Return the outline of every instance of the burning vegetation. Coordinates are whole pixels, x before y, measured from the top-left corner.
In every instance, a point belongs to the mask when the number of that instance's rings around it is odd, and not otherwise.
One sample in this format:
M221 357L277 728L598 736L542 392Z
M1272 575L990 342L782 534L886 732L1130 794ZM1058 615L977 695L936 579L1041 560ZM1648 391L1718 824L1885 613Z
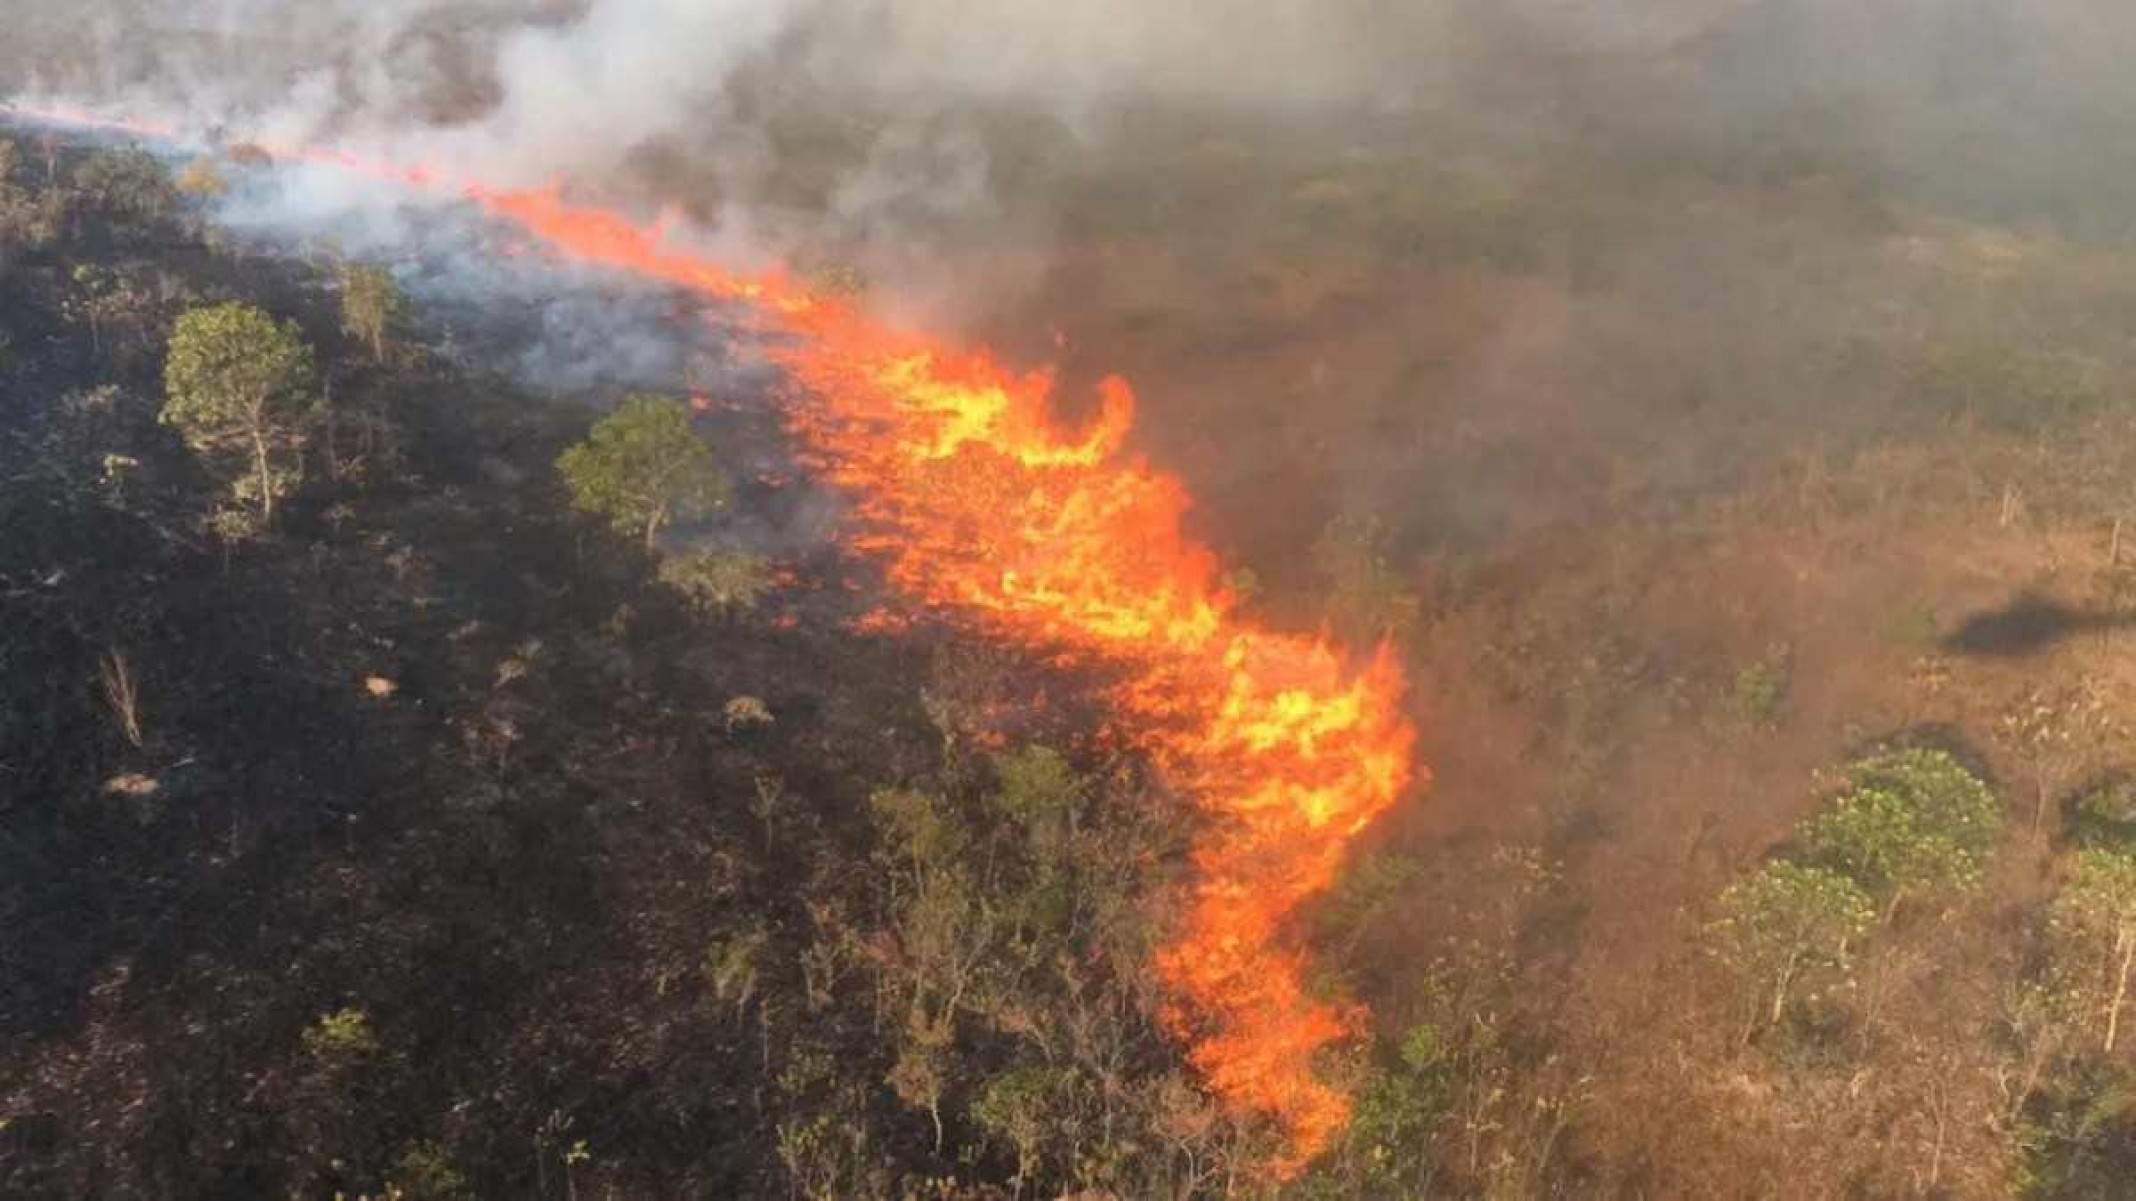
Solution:
M0 1193L47 1198L759 1196L830 1198L2121 1198L2136 1175L2136 760L2125 489L2136 468L2125 58L2136 22L2101 1L1559 5L1540 0L1245 0L1195 7L594 0L288 5L129 0L123 26L38 10L1 32L0 269L0 802Z
M974 615L986 630L1043 651L1122 663L1127 678L1114 689L1124 741L1151 749L1167 778L1213 820L1193 856L1200 875L1175 942L1160 953L1161 972L1178 992L1173 1019L1216 1094L1244 1112L1272 1115L1292 1140L1273 1168L1288 1176L1318 1153L1346 1121L1347 1099L1314 1076L1313 1057L1349 1028L1332 1003L1308 996L1301 956L1285 946L1283 923L1333 882L1349 843L1402 795L1414 777L1400 672L1384 648L1363 670L1347 670L1339 650L1308 638L1270 632L1240 618L1212 554L1184 533L1188 495L1179 481L1124 453L1135 401L1125 381L1107 377L1091 430L1076 436L1056 430L1050 373L1014 376L983 355L955 351L875 324L847 302L794 290L776 278L738 281L611 213L568 205L551 193L500 195L477 191L478 199L566 256L760 305L798 336L774 353L794 381L789 423L815 463L859 496L856 547L887 559L889 581L913 600Z

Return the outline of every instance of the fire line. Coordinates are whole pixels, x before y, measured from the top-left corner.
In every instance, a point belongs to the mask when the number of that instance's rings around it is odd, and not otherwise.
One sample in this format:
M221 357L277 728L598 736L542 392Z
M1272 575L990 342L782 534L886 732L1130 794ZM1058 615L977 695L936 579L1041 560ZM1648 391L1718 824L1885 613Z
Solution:
M737 275L672 243L666 225L567 200L561 190L505 191L448 182L444 172L366 163L335 151L265 147L269 154L358 171L419 187L451 188L561 257L756 307L770 333L768 352L795 385L785 420L812 463L856 497L852 545L882 562L891 585L915 602L969 615L991 634L1026 643L1074 646L1132 668L1111 699L1158 771L1208 819L1193 848L1187 911L1154 965L1171 998L1164 1017L1211 1091L1235 1114L1271 1120L1285 1137L1271 1173L1293 1176L1346 1125L1350 1099L1314 1071L1317 1053L1354 1032L1359 1015L1310 991L1305 957L1286 936L1285 920L1335 881L1350 842L1426 774L1412 759L1415 732L1402 708L1406 680L1386 645L1356 670L1326 641L1268 629L1239 611L1212 553L1184 530L1191 498L1181 481L1125 449L1137 400L1118 377L1100 383L1098 413L1086 431L1063 431L1053 415L1051 373L1015 373L992 358L881 324L851 301L816 294L783 274ZM16 110L33 119L172 138L170 130L72 112Z

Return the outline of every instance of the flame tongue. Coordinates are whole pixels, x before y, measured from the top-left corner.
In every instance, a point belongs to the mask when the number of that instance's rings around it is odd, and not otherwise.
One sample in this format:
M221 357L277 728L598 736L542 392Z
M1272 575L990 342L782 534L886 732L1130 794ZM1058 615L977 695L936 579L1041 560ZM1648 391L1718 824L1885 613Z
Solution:
M1212 1091L1237 1113L1266 1115L1284 1131L1287 1146L1270 1171L1287 1177L1308 1162L1348 1120L1348 1098L1313 1075L1315 1053L1348 1033L1352 1016L1308 994L1304 959L1287 947L1282 924L1301 902L1333 883L1348 842L1411 784L1413 730L1399 708L1405 682L1384 648L1364 672L1346 673L1340 656L1318 641L1266 631L1240 618L1218 580L1216 558L1183 531L1190 498L1179 481L1121 452L1136 406L1129 385L1115 378L1100 383L1098 413L1085 431L1060 431L1050 414L1051 374L1013 374L982 354L962 354L877 324L849 305L812 296L782 278L743 279L667 246L658 232L602 210L571 206L556 193L472 194L476 200L568 256L762 307L787 334L773 352L805 397L789 410L792 430L821 466L856 495L862 527L853 544L883 558L892 585L921 602L967 610L1010 639L1084 647L1136 668L1114 699L1170 782L1213 819L1193 854L1198 877L1175 941L1158 953L1157 970L1176 998L1168 1017Z
M661 227L566 201L559 191L502 192L460 184L467 197L567 257L759 307L781 333L773 352L805 394L789 411L793 432L835 480L855 490L861 519L853 544L883 558L892 584L920 602L966 610L1011 639L1081 647L1134 667L1114 701L1170 782L1211 819L1192 856L1198 876L1174 941L1158 953L1156 968L1175 998L1168 1017L1212 1091L1237 1113L1270 1118L1287 1136L1273 1173L1293 1175L1347 1122L1348 1098L1313 1075L1315 1053L1348 1033L1353 1017L1307 992L1304 958L1288 946L1282 927L1301 902L1332 884L1349 841L1411 784L1413 729L1401 712L1402 672L1384 648L1366 669L1352 674L1324 643L1265 630L1240 617L1218 580L1215 557L1183 531L1190 498L1178 480L1122 453L1135 402L1125 381L1104 380L1097 415L1085 431L1061 432L1050 415L1050 374L1013 374L982 354L961 354L875 323L852 306L815 297L779 275L746 279L668 245ZM427 187L449 186L447 173L373 165L329 150L269 148L272 153ZM168 137L168 130L49 110L30 116Z
M1103 381L1099 415L1086 433L1058 432L1049 419L1050 376L1014 377L981 356L947 357L876 327L848 308L820 304L796 310L810 336L781 351L786 367L816 403L794 407L794 428L839 481L854 488L894 585L922 600L968 608L1011 638L1084 645L1137 668L1114 698L1170 781L1214 819L1193 854L1198 878L1176 940L1160 953L1156 967L1177 998L1170 1017L1212 1090L1238 1111L1267 1114L1284 1128L1288 1148L1272 1169L1289 1175L1317 1153L1348 1119L1348 1099L1313 1076L1314 1053L1347 1033L1350 1017L1307 993L1303 959L1284 948L1283 919L1335 879L1347 843L1410 784L1413 731L1401 712L1402 674L1384 650L1363 673L1347 674L1336 652L1312 640L1269 632L1239 618L1217 580L1215 557L1183 533L1189 496L1177 480L1119 452L1135 403L1124 381Z

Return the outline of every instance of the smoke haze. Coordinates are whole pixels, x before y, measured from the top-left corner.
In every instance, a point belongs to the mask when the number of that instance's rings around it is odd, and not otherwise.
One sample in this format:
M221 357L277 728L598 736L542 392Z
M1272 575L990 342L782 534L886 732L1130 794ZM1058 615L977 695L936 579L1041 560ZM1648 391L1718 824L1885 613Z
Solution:
M270 0L119 0L84 18L74 8L32 3L0 36L0 87L144 110L281 139L388 144L510 183L652 175L697 204L764 191L786 152L778 122L798 110L856 113L865 176L839 189L841 217L925 187L879 168L921 144L952 160L931 207L984 214L971 183L991 147L973 131L973 113L1003 109L1044 116L1091 152L1135 105L1164 104L1272 122L1420 115L1485 124L1498 139L1570 139L1604 154L1701 158L1767 170L1839 170L1887 188L2009 215L2036 214L2118 234L2136 167L2126 114L2136 110L2136 85L2121 66L2136 43L2136 12L2102 0L1899 0L1871 5L1830 0L1670 0L1664 3L1569 3L1564 0L1205 0L1164 6L1117 0L1086 4L831 3L826 0L336 0L294 6Z

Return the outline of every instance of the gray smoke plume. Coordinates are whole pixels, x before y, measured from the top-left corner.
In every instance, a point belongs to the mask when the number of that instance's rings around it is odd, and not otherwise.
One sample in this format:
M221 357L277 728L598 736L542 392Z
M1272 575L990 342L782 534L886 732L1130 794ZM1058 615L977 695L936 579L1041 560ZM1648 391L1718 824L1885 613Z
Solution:
M2136 107L2136 8L2109 0L1210 0L967 3L963 0L165 0L112 0L89 6L17 0L0 31L0 93L59 95L277 138L394 148L516 184L559 178L648 184L711 214L777 227L776 204L725 210L793 184L782 173L798 141L859 141L849 157L875 169L927 137L971 159L973 113L1001 109L1043 114L1097 154L1120 112L1139 104L1190 106L1279 122L1320 119L1322 136L1341 136L1357 119L1418 112L1483 126L1494 138L1566 138L1605 154L1736 159L1758 170L1810 161L1897 188L2006 215L2036 212L2117 232L2136 172L2126 131ZM844 221L918 187L934 212L989 213L962 166L942 178L876 174L836 185Z

